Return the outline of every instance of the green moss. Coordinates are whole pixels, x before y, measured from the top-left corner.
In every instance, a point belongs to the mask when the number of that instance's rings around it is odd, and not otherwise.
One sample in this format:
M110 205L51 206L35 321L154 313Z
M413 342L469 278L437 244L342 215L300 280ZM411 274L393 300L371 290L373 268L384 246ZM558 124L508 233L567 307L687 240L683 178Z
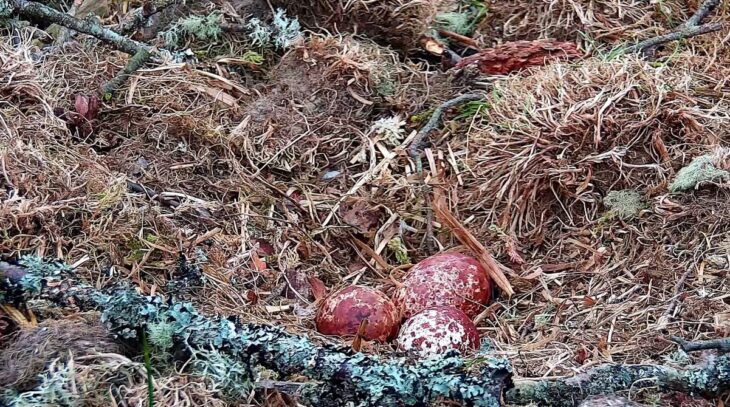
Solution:
M710 154L697 157L687 166L679 170L669 187L670 192L674 193L683 191L696 189L703 184L715 182L726 182L730 181L730 172L716 167L714 162L716 157Z
M403 242L399 237L395 237L388 242L388 247L395 255L397 260L400 265L409 264L410 260L407 250Z

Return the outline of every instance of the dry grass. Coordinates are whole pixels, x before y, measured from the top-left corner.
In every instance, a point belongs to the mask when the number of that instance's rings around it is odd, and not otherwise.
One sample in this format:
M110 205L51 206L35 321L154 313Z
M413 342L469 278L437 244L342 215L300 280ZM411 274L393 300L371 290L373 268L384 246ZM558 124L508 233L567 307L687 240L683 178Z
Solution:
M728 89L724 33L692 40L658 62L596 56L574 64L556 64L504 78L481 78L428 72L425 66L405 63L390 49L353 37L315 37L272 62L269 75L244 76L225 64L172 65L140 71L91 124L92 134L79 134L55 114L73 109L74 95L92 93L125 63L125 56L82 42L42 55L25 40L20 48L0 42L0 185L0 251L11 257L29 251L81 262L83 275L100 287L121 280L134 281L146 292L166 292L166 283L177 274L180 255L201 267L208 283L185 294L210 314L239 315L246 321L271 323L326 341L313 331L314 300L305 276L319 277L331 289L357 282L389 290L408 264L401 264L390 241L401 238L412 263L426 256L424 237L427 201L405 148L431 108L462 92L489 88L489 99L476 116L456 119L459 109L446 112L446 124L429 136L432 146L423 163L429 182L446 187L451 211L512 272L507 275L517 294L499 298L477 318L480 329L513 363L520 377L560 376L603 361L632 362L662 358L676 347L659 339L669 332L689 339L711 337L729 332L726 269L718 259L730 251L726 222L728 189L709 186L695 192L669 196L666 186L680 167L728 141ZM671 20L647 2L594 2L590 13L578 2L508 2L492 5L493 20L509 26L502 40L550 36L575 40L583 27L600 46L664 33L683 12L678 2L669 2ZM179 373L156 380L161 400L186 400L191 405L222 405L205 384ZM610 190L639 190L646 207L631 220L608 216L603 200ZM395 12L433 13L433 6L414 2L399 9L386 1L363 16L346 7L365 7L365 3L300 5L316 10L333 8L354 21ZM397 114L407 121L401 138L391 141L371 130L374 122ZM145 396L144 377L129 376L124 397L141 401ZM364 24L360 31L392 42L391 34L413 40L413 30L383 26L387 34L370 33ZM446 228L434 224L441 249L454 248L456 241ZM134 363L120 358L86 366L96 379L109 365ZM155 190L161 200L128 190L128 181ZM520 5L521 13L506 21L504 9ZM388 353L391 346L367 346L366 351ZM494 40L483 26L484 44Z

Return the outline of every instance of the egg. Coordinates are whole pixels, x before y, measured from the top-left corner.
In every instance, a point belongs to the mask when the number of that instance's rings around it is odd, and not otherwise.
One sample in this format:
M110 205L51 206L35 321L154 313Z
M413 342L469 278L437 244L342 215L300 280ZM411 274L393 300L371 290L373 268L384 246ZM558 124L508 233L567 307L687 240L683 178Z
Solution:
M362 336L367 340L386 342L397 334L401 319L400 315L395 305L385 294L378 290L364 286L354 285L340 290L325 298L320 305L315 318L316 329L324 335L343 336L356 335L362 321L367 319L367 325Z
M462 311L470 318L476 316L491 299L492 283L484 267L473 257L459 253L441 253L424 259L409 270L394 295L394 302L402 312L404 318L408 318L428 308L443 306L452 306Z
M448 350L455 349L464 352L470 349L478 349L480 345L480 338L476 327L466 314L455 307L446 306L426 309L408 319L402 326L397 338L397 344L400 350L411 352L423 358L441 355Z

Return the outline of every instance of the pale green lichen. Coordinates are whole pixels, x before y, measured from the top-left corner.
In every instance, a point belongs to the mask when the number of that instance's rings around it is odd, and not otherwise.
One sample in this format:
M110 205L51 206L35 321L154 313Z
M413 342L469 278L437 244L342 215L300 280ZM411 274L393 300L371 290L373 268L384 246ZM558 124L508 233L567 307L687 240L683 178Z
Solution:
M39 293L42 289L44 283L48 280L70 271L70 267L64 263L45 260L39 257L31 255L25 255L18 260L19 265L29 270L29 271L23 278L20 283L27 292L31 295Z
M196 350L190 349L193 355L191 365L193 371L197 374L207 379L209 383L209 388L229 399L240 399L248 396L253 388L252 374L249 368L242 363L231 358L215 349L207 350Z
M405 137L405 131L404 127L407 123L398 115L379 119L372 124L370 130L373 133L378 136L379 139L391 146L396 147L400 145Z
M436 23L443 29L463 35L469 35L473 27L472 20L470 16L466 13L452 12L445 12L437 15L435 19Z
M6 396L6 402L11 407L36 407L55 406L74 407L83 405L83 401L80 393L74 389L75 385L73 377L74 371L70 363L62 363L59 358L51 363L46 371L39 376L41 383L35 389L12 396Z
M275 13L273 22L274 32L273 36L275 45L279 48L284 49L289 47L292 45L301 37L300 24L297 18L291 19L287 18L285 11L281 9L277 9L276 13Z
M3 20L8 18L12 16L14 9L12 5L6 0L0 0L0 22L1 24Z
M609 209L611 214L627 220L636 216L640 211L646 207L641 194L634 190L626 189L624 190L610 191L604 199L603 204Z
M713 183L730 182L730 172L722 168L718 168L718 164L724 161L728 153L728 149L721 149L713 153L694 158L689 165L679 170L669 187L670 192L674 193L683 191L696 189L704 184Z
M151 345L163 351L168 351L174 346L173 337L175 333L174 326L166 322L161 321L149 324L148 331L148 339Z
M169 46L181 46L186 38L190 38L202 41L216 41L222 33L221 23L223 15L219 12L214 12L205 16L190 16L180 19L162 34L165 42Z

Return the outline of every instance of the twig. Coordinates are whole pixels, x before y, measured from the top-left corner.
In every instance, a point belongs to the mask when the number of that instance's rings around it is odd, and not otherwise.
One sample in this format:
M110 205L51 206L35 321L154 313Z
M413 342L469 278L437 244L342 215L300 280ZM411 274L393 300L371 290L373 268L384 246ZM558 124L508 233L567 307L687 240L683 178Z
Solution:
M136 54L142 48L152 50L149 46L130 39L103 27L97 21L89 20L82 20L61 12L39 3L26 0L9 0L9 4L13 7L18 14L26 18L30 17L44 20L50 23L54 23L94 37L110 45L123 52L130 54Z
M706 0L698 9L693 16L690 17L684 24L684 26L696 26L702 23L703 20L720 4L720 0Z
M433 214L430 203L428 185L426 185L423 169L421 153L422 147L428 134L437 127L445 110L465 102L479 100L484 97L479 94L465 94L446 101L434 110L429 120L424 127L420 129L409 145L408 152L409 156L415 161L416 167L416 172L419 176L421 184L420 191L423 197L426 208L426 233L424 238L430 255L433 252L434 240L432 223L433 219Z
M676 336L671 336L670 339L681 347L683 351L688 352L703 350L717 350L721 352L730 352L730 338L724 338L711 340L697 341L688 341Z
M174 209L180 206L180 202L174 199L169 199L164 197L159 194L154 190L137 183L131 181L127 181L127 186L130 191L137 193L141 193L146 195L149 199L157 201L163 205Z
M674 295L666 310L659 319L658 322L660 328L663 329L668 322L670 318L674 312L681 298L681 292L688 277L692 273L693 269L689 267L682 275L675 285L674 290Z
M634 53L641 52L647 49L653 48L663 44L681 39L685 39L704 34L720 31L724 26L720 23L714 23L698 26L692 26L684 28L679 31L648 39L625 49L623 53Z
M108 100L115 93L118 88L122 86L127 79L131 75L139 69L151 58L151 54L147 48L140 48L128 61L122 70L113 78L105 83L102 87L102 93L103 99Z
M720 23L715 23L700 25L715 8L720 4L720 0L705 0L694 14L681 25L677 31L645 40L624 49L621 52L626 54L631 53L646 53L660 45L673 41L690 38L700 35L718 31L723 29L724 25Z
M477 42L473 39L469 37L456 33L452 31L444 30L438 30L439 34L440 34L462 44L463 44L475 49L479 49Z
M479 94L465 94L446 101L434 110L429 120L413 139L408 149L409 155L414 159L420 156L422 146L426 138L431 131L433 131L440 122L444 110L463 103L483 99L483 96Z

